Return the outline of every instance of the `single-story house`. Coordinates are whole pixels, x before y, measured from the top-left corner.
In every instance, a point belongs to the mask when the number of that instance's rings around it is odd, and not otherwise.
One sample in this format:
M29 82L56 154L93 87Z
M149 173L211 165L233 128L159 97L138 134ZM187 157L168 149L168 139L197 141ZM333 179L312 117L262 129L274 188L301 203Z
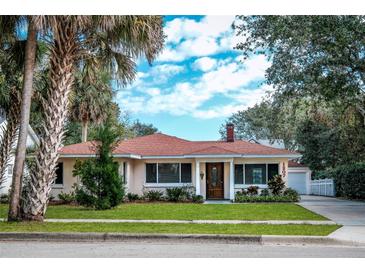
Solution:
M170 187L187 186L192 187L197 195L201 195L206 199L234 199L234 193L242 188L246 188L251 185L255 185L262 189L267 187L267 181L277 174L281 174L286 183L288 179L288 160L300 157L298 153L240 140L235 140L233 125L227 124L227 139L219 141L191 141L159 133L131 139L120 142L113 152L116 161L120 162L120 174L124 175L127 191L141 195L145 190L156 189L163 190ZM76 160L95 157L92 141L62 147L59 152L60 156L56 180L51 193L55 198L61 192L70 192L74 184L78 182L78 178L73 177L72 172Z

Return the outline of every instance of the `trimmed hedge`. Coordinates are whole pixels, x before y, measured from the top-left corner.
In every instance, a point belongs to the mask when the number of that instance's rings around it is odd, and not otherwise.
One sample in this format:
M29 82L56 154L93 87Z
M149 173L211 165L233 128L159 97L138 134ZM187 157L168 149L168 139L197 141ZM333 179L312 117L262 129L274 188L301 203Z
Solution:
M238 193L236 193L235 198L235 202L238 203L252 203L271 202L298 202L300 197L296 197L291 195L280 195L260 196L254 196L242 195Z
M251 203L270 202L298 202L291 196L240 196L235 198L235 202L238 203Z
M336 196L338 196L353 199L365 199L365 162L359 162L357 163L340 166L329 172L329 176L334 179L336 191Z

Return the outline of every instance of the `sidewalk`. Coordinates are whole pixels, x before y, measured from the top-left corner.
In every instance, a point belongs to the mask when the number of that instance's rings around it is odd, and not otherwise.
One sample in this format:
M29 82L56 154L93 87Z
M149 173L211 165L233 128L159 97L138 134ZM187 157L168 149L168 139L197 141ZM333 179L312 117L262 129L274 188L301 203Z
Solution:
M302 220L264 220L260 221L240 220L144 220L122 219L45 219L45 222L56 223L149 223L184 224L259 224L282 225L294 224L297 225L336 225L336 223L332 221L324 221ZM0 221L4 221L4 219L0 219Z

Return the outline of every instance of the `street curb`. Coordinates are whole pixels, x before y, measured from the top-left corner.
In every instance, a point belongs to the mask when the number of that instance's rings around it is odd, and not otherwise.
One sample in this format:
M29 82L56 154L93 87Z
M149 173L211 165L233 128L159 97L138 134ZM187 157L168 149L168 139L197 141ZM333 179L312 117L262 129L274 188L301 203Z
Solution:
M0 241L8 240L12 241L37 240L43 240L66 241L64 242L73 241L117 241L140 240L179 240L206 241L229 242L252 243L261 243L261 236L254 236L250 235L244 236L240 235L202 234L142 234L120 233L47 233L37 232L33 233L13 232L2 232L0 235Z
M211 234L139 234L117 233L42 233L6 232L0 232L0 241L46 241L69 242L107 241L121 241L119 242L135 240L147 241L151 240L158 241L179 241L202 242L230 243L251 244L296 244L307 245L311 244L316 245L331 245L354 246L364 246L362 244L350 241L339 240L325 236L285 236L263 235L233 235Z

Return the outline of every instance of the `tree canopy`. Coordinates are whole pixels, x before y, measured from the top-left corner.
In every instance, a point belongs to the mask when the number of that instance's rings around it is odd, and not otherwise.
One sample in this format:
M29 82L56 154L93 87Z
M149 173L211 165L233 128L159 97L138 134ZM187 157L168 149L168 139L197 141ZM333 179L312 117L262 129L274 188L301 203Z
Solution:
M365 16L238 16L233 26L242 40L236 47L247 57L254 53L264 54L271 60L272 64L266 71L266 77L267 83L273 86L277 96L283 96L289 99L305 97L309 96L314 99L322 99L343 105L355 106L362 116L365 117Z
M315 171L331 168L339 164L346 164L365 160L365 22L365 16L237 16L233 26L241 40L236 47L246 59L255 54L264 54L272 63L266 71L266 84L272 87L266 99L256 105L233 114L228 120L236 125L235 130L236 137L242 139L283 139L286 148L299 150L303 156L302 161ZM222 126L220 131L223 138L225 133Z

